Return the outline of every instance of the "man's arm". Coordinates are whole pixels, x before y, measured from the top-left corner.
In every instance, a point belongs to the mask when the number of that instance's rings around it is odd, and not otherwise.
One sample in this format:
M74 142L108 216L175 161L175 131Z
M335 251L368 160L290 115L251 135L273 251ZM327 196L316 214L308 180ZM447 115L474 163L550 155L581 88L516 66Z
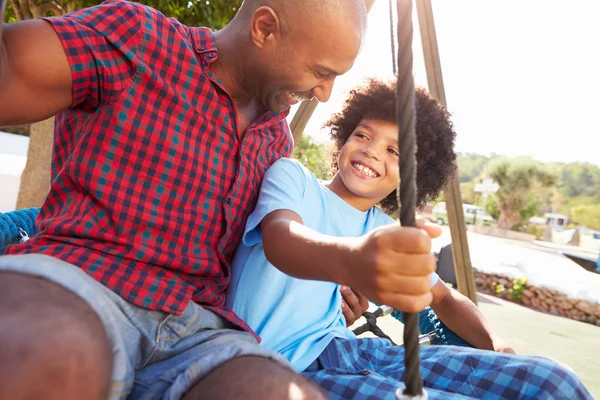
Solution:
M71 94L72 82L70 68L65 53L57 35L50 25L42 20L32 20L8 24L3 24L5 0L1 0L2 4L2 15L0 19L0 126L28 123L45 119L70 106L72 99Z
M515 353L514 349L506 344L504 340L494 333L487 320L473 302L459 292L448 287L443 281L439 280L431 289L433 296L431 307L440 319L451 330L466 341L477 348L509 353Z
M359 291L372 300L409 312L416 312L425 308L431 302L430 283L430 274L435 268L435 260L429 253L431 241L426 233L416 228L405 228L395 225L385 226L359 238L341 238L321 234L303 225L300 216L289 210L278 210L270 213L261 221L261 228L265 255L272 264L285 273L298 278L330 281L349 286Z

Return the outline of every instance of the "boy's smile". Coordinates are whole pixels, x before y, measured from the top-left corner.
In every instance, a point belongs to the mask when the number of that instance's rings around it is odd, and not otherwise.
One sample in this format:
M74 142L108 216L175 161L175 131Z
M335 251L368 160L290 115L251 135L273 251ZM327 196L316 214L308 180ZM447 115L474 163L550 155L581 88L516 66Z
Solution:
M352 170L355 174L361 178L376 178L380 176L376 169L365 163L358 161L351 161Z
M399 179L398 166L397 125L393 122L382 120L364 120L360 122L346 141L340 152L338 162L339 170L328 187L351 205L361 210L365 211L377 204L396 189Z

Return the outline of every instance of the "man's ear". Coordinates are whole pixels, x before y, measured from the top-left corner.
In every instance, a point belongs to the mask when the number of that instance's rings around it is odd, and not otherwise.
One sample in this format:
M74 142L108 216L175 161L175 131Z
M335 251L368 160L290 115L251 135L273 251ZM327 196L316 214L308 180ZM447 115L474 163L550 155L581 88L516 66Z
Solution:
M251 22L251 40L260 50L273 41L279 39L280 35L280 22L279 18L275 12L271 7L262 6L254 12Z

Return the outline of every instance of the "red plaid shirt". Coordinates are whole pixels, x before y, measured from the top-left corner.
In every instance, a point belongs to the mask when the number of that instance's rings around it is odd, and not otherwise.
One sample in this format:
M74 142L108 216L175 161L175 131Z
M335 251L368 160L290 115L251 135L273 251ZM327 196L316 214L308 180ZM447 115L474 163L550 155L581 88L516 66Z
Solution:
M191 299L244 329L250 330L225 304L225 292L230 279L230 264L248 216L254 207L264 172L277 159L291 154L292 140L284 114L267 113L254 122L242 136L236 128L236 110L231 98L208 67L218 56L212 33L208 28L189 28L141 4L119 1L113 1L63 17L47 19L59 36L72 69L73 105L56 116L51 189L37 220L41 232L24 244L7 247L6 254L43 253L76 265L131 303L145 308L180 314Z

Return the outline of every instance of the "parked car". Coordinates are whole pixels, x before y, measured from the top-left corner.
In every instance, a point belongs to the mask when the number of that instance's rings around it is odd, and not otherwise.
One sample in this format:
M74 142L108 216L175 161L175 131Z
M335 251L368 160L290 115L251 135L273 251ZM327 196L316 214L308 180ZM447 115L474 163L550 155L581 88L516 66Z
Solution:
M466 224L478 224L488 226L495 224L496 222L482 207L468 204L463 204L463 212ZM440 202L433 207L430 219L440 225L448 224L448 217L445 202Z

